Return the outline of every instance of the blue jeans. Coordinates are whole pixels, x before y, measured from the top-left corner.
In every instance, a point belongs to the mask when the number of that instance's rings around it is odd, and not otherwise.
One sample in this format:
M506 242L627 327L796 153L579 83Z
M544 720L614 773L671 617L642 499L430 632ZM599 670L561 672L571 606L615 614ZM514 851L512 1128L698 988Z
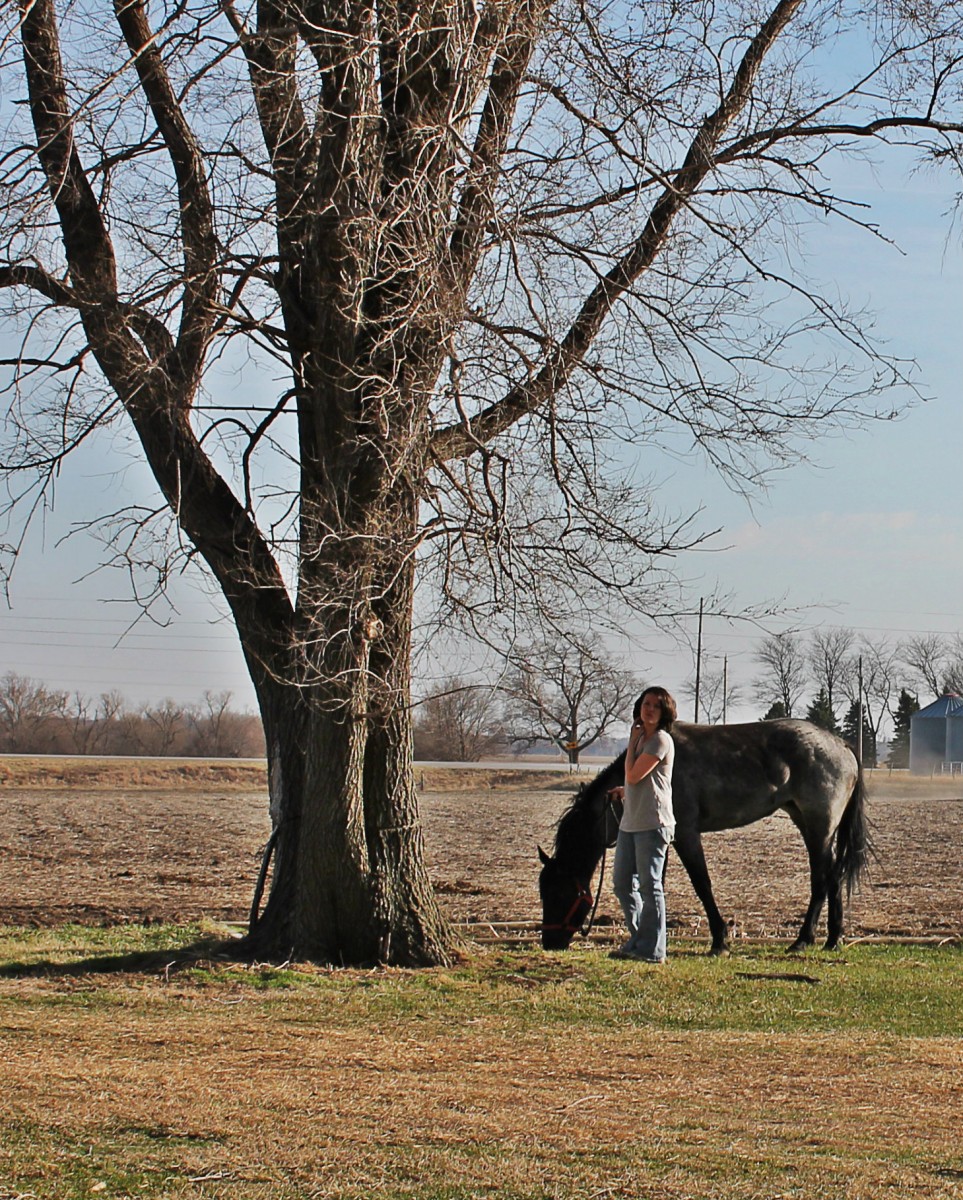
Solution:
M662 827L639 832L619 830L613 864L613 888L622 908L630 937L624 948L627 952L649 960L660 961L666 957L666 913L662 879L669 842L666 830Z

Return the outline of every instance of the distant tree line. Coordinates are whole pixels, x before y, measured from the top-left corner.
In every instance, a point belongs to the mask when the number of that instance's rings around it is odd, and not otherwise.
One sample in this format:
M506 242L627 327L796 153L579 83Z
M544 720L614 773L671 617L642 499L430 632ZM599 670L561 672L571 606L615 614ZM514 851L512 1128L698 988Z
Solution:
M425 691L415 702L414 747L416 760L468 761L539 748L561 752L574 764L587 749L615 753L608 729L623 723L644 682L608 654L595 636L540 637L513 649L495 683L478 682L457 674L446 676ZM755 658L760 670L754 684L763 719L801 715L857 744L860 672L863 698L863 753L866 766L876 765L881 728L888 718L893 729L888 762L894 766L908 766L910 720L921 705L947 692L963 692L963 638L926 635L896 645L859 636L847 629L835 628L768 636L757 646ZM52 688L10 672L0 679L0 751L8 753L129 754L159 756L262 757L265 742L259 716L231 709L231 692L205 692L198 703L185 705L170 700L132 707L117 690L93 698ZM702 672L699 718L714 724L739 695L718 673ZM683 684L678 691L693 695L692 684Z
M888 718L893 728L889 762L894 766L908 766L910 720L923 703L928 703L947 693L963 693L963 637L927 633L895 644L885 638L871 639L844 628L825 628L805 634L789 632L768 637L758 646L755 657L761 670L756 682L756 697L769 706L763 717L801 716L841 734L853 743L857 741L860 693L862 697L864 763L875 766L882 727ZM804 712L802 706L808 693L810 700Z
M606 654L597 638L554 635L515 649L496 683L479 683L454 674L441 680L417 701L414 729L416 759L476 761L494 754L539 748L560 750L574 763L590 746L608 753L613 745L605 731L624 721L644 682ZM823 628L806 634L790 632L766 637L756 646L755 661L760 669L753 686L761 718L803 717L836 733L855 746L859 740L860 681L862 685L862 744L864 764L876 766L884 727L893 724L888 759L890 766L908 767L910 720L921 705L947 692L963 692L963 638L928 634L895 644L884 638L872 639L845 628ZM721 672L703 669L700 684L700 720L714 724L742 697ZM679 693L693 697L695 690L690 680L679 687Z
M184 705L167 698L158 704L131 707L119 691L106 692L95 698L50 688L18 673L8 673L0 678L0 752L24 754L126 755L247 758L264 756L264 742L260 718L255 714L239 712L230 707L232 693L205 691L199 703Z
M595 635L554 632L551 636L543 633L513 646L505 656L505 668L494 683L473 683L462 676L448 675L431 688L416 705L414 728L415 759L477 761L492 754L541 749L560 752L575 765L581 754L593 746L606 752L611 748L604 734L613 723L623 721L642 684L605 651L601 641Z

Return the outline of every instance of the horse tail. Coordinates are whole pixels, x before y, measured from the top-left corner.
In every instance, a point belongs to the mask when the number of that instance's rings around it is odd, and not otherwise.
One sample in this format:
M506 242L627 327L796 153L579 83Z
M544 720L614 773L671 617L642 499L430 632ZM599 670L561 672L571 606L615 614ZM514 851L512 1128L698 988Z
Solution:
M834 860L832 869L833 881L840 888L845 884L847 899L850 898L868 864L873 852L870 824L865 813L865 803L867 794L862 764L857 762L858 773L855 785L836 831Z

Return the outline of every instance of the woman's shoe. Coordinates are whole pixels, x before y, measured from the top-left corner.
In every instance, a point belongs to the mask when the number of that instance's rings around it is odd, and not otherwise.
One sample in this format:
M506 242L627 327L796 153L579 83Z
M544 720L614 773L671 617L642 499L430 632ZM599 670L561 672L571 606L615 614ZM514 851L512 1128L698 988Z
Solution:
M617 949L610 952L609 957L615 959L628 959L636 957L636 953L633 950L633 943L630 939Z

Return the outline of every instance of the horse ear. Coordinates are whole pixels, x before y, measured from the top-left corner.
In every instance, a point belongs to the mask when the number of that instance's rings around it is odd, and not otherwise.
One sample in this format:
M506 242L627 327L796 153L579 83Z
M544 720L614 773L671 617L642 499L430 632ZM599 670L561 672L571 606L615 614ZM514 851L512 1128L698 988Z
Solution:
M547 866L552 860L544 851L540 845L537 848L540 860L544 866Z

